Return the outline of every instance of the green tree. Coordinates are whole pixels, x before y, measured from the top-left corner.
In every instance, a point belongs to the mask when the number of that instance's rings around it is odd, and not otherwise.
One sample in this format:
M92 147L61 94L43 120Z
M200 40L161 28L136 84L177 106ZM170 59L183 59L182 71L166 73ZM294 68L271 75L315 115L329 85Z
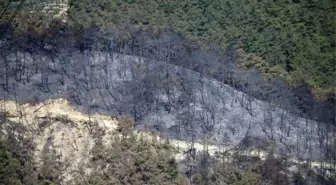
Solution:
M249 68L257 68L268 77L281 76L294 85L303 81L311 86L317 96L322 99L334 94L336 73L335 62L336 55L334 51L336 43L335 22L334 18L336 11L334 0L314 1L309 0L296 1L286 0L282 1L264 0L253 0L249 1L241 0L234 1L228 0L173 0L167 1L147 0L117 1L99 0L92 1L86 0L70 0L69 21L77 25L90 26L92 23L106 28L107 23L118 29L128 24L136 25L138 29L170 30L183 33L187 39L193 40L206 47L214 43L223 48L231 44L242 43L243 55L246 57L240 57L240 63L250 63ZM259 59L252 62L242 60L251 54L256 55Z
M0 183L5 185L9 184L18 185L30 185L37 184L37 175L36 168L34 168L36 165L33 158L34 146L32 141L28 134L26 129L19 123L14 122L10 121L5 118L3 120L1 117L0 121L1 130L0 137L1 135L0 142ZM0 114L2 118L2 116L5 114Z
M134 129L131 123L130 119L119 120L119 125L116 132L111 139L110 144L104 145L102 140L98 140L92 150L92 157L91 162L95 169L89 180L89 184L128 184L132 185L143 184L163 184L161 185L182 184L184 179L179 175L177 163L173 157L172 148L167 144L162 144L153 137L142 135L138 135L134 133Z

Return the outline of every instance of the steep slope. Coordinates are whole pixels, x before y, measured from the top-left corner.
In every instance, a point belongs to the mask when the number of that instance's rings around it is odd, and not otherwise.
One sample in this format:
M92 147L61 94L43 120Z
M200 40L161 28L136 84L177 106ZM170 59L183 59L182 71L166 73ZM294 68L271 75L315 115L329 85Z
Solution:
M265 0L239 1L223 0L177 0L165 1L147 0L113 1L99 0L94 2L87 0L70 0L69 16L70 22L76 25L89 26L93 24L103 28L116 27L121 29L128 24L134 25L140 29L151 30L172 30L183 33L190 40L194 40L208 47L215 44L223 48L236 43L241 43L245 52L240 62L250 67L257 67L267 76L275 73L286 78L290 82L295 84L306 81L319 97L334 96L335 84L335 23L334 19L335 13L335 2L331 0L318 1L310 0L287 0L281 1Z
M79 178L78 169L84 168L88 174L91 171L87 164L90 158L90 154L89 153L94 144L95 140L101 135L107 137L111 137L111 133L117 126L117 121L116 117L105 116L95 114L91 115L87 115L79 112L64 99L51 100L51 99L40 103L19 105L12 101L0 101L1 108L0 111L8 113L8 119L14 122L20 123L28 129L28 134L32 137L37 149L35 152L36 159L38 163L42 163L44 154L49 150L55 149L56 153L61 156L61 159L65 166L67 166L65 174L66 174L65 181L68 181Z
M22 124L28 131L26 137L33 137L33 142L36 146L35 159L38 165L42 165L46 154L51 150L55 150L56 155L60 156L60 162L64 165L63 172L64 176L62 182L66 184L72 184L79 181L85 176L89 177L93 173L97 173L92 165L92 160L95 144L102 139L103 145L108 146L112 144L115 131L119 124L123 122L124 117L119 117L94 114L84 114L76 110L67 100L61 99L50 99L45 101L33 104L18 104L13 101L0 101L0 112L6 112L7 119L13 122L7 122L7 124L18 123ZM172 139L169 142L174 148L174 157L183 164L183 161L188 160L188 151L192 148L196 149L196 153L202 153L207 148L210 156L215 157L222 152L226 152L232 155L239 151L241 156L254 157L259 157L263 160L266 160L268 150L246 150L237 148L233 149L220 144L207 146L203 143ZM167 142L167 140L149 132L140 131L136 131L135 134L142 139L146 138L152 142L158 141L162 143ZM306 161L302 161L292 158L287 158L289 166L289 170L294 173L299 165L308 163ZM332 169L332 164L322 163L317 161L313 161L309 164L314 168L319 168L322 164L325 168ZM229 154L226 160L231 161L232 159ZM331 176L331 171L327 171L327 175ZM7 125L0 125L4 129ZM217 160L222 161L221 157Z
M206 78L200 74L183 68L152 60L113 53L97 52L83 54L74 52L69 56L50 59L43 55L31 55L27 53L18 53L7 57L9 69L13 69L9 78L2 79L4 89L0 89L4 99L14 99L21 103L35 101L41 101L51 98L66 98L81 111L91 113L99 112L108 115L121 115L128 114L133 117L139 129L151 129L157 132L162 136L182 140L222 144L228 147L234 147L238 145L242 147L264 149L276 145L277 147L276 153L280 155L289 155L296 158L303 159L331 161L331 157L333 137L332 126L307 119L300 118L289 110L283 110L274 105L251 98L245 94L217 81ZM26 67L22 70L16 70L18 60Z
M129 119L123 116L115 117L93 114L84 114L78 111L64 99L50 99L45 101L32 104L18 104L13 101L1 101L0 116L1 114L0 128L1 126L0 138L1 146L0 150L1 154L5 152L10 155L11 151L3 148L3 144L10 140L13 135L15 136L13 141L19 145L28 144L28 142L22 144L22 138L31 138L32 140L29 147L24 150L20 149L15 151L13 160L22 160L22 156L33 151L33 161L31 166L26 165L31 161L26 161L22 164L29 174L21 173L21 169L16 166L9 167L19 169L11 173L9 178L1 179L0 184L5 180L6 184L64 184L68 185L73 184L95 184L99 182L119 184L125 179L131 184L139 183L148 181L151 184L157 184L158 180L162 184L179 184L183 177L180 178L175 160L172 152L176 152L166 141L146 132L138 132L134 130ZM8 159L2 155L1 160L0 165L7 167L6 163ZM148 157L152 157L148 162L139 164L143 160ZM15 173L20 175L15 182L10 180L15 178ZM127 173L128 177L118 176L119 173ZM2 175L8 170L1 169L0 174ZM137 173L132 176L132 170L136 170ZM143 172L135 169L146 168ZM19 129L14 129L14 124ZM107 177L106 173L111 173ZM117 173L113 171L117 169Z

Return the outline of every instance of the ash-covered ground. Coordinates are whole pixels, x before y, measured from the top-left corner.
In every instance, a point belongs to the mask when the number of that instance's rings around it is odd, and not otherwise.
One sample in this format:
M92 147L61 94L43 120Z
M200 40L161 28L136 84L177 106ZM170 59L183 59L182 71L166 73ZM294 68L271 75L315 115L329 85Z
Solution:
M115 53L99 52L82 53L76 52L52 58L42 54L30 54L22 52L17 52L6 56L0 63L1 72L0 79L1 86L0 90L1 98L15 100L19 103L23 103L41 101L52 98L64 98L68 100L81 111L88 113L96 112L109 115L129 115L135 119L137 128L154 130L162 136L186 141L195 140L217 144L227 147L242 147L266 150L273 147L278 154L287 155L300 159L324 160L329 146L328 138L333 138L332 133L325 124L300 117L288 110L281 109L276 105L257 100L227 85L212 79L208 79L202 74L180 67L154 60Z

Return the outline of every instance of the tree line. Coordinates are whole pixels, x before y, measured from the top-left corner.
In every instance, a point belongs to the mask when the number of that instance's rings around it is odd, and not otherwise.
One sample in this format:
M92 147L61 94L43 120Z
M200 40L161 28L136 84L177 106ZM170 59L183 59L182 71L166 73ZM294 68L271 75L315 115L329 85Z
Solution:
M197 169L195 162L205 156L204 164L209 165L207 147L221 122L218 111L222 111L225 116L225 107L239 104L249 115L255 115L254 99L267 100L271 104L263 112L263 122L259 123L263 132L270 141L276 141L287 143L286 139L295 130L305 129L295 134L297 142L295 145L288 145L288 151L295 151L298 158L308 154L309 160L314 154L312 149L316 140L312 139L312 132L317 133L319 138L319 150L323 159L327 163L335 163L333 152L334 133L332 109L323 108L320 112L311 113L319 108L328 105L315 102L307 105L305 101L310 100L311 96L304 93L308 89L298 89L297 92L280 79L266 81L257 70L244 72L239 70L235 63L236 53L233 45L222 51L218 49L206 50L202 49L195 44L184 40L181 35L170 32L155 33L140 31L131 26L124 29L134 30L131 35L119 31L100 32L98 26L92 26L87 29L69 28L55 21L53 27L40 35L30 33L20 36L11 36L11 32L7 35L7 39L2 46L1 79L3 92L10 98L20 101L34 100L39 101L54 95L64 96L79 106L85 106L87 111L97 110L120 115L129 114L139 124L146 122L145 126L156 129L162 136L175 137L188 140L190 145L188 168L190 182L194 179ZM249 136L250 125L239 115L234 115L230 121L230 127L225 128L231 137L242 134L242 130L247 130L245 134ZM173 127L168 127L166 123L154 118L161 115L163 109L166 114L174 114L178 109L178 123ZM241 96L237 91L220 91L209 78L214 78L222 83L222 88L230 89L224 85L229 85L246 93ZM201 140L204 144L204 152L199 159L194 152L193 143ZM299 116L313 118L318 121L318 125L307 119L305 127L299 126L297 120ZM273 109L284 108L280 115L275 115ZM144 119L149 115L155 116L148 123ZM202 111L197 110L196 102L202 104ZM282 133L279 137L276 133L279 128ZM278 116L281 118L279 123L275 120ZM64 88L63 93L56 94ZM24 95L22 90L26 86ZM164 99L158 95L164 95Z
M281 1L264 0L244 1L237 1L233 2L228 0L223 1L213 0L208 1L200 0L177 0L164 2L153 0L148 1L140 0L125 1L121 0L111 1L102 0L94 2L90 1L70 0L69 23L88 27L93 23L102 28L121 28L126 24L132 24L141 29L159 31L167 29L183 33L188 40L192 40L201 44L205 47L215 45L223 49L233 44L241 44L242 55L237 62L247 68L258 68L266 76L280 76L292 85L299 84L303 81L313 90L316 96L322 99L334 96L335 60L334 50L335 46L335 22L333 18L335 14L335 5L332 0L318 1L305 0L295 1L291 0Z

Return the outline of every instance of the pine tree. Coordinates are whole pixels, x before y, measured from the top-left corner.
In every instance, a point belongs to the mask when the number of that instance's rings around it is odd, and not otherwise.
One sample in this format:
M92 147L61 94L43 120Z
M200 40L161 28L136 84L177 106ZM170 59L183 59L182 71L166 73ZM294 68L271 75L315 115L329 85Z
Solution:
M185 183L180 175L179 175L177 163L173 157L171 149L168 144L162 144L154 138L151 139L152 136L139 135L135 134L131 120L127 118L123 118L119 121L119 125L111 139L110 144L105 146L102 142L97 142L92 151L92 165L95 169L89 180L90 184L127 184L131 185L152 184L164 185L179 184Z

